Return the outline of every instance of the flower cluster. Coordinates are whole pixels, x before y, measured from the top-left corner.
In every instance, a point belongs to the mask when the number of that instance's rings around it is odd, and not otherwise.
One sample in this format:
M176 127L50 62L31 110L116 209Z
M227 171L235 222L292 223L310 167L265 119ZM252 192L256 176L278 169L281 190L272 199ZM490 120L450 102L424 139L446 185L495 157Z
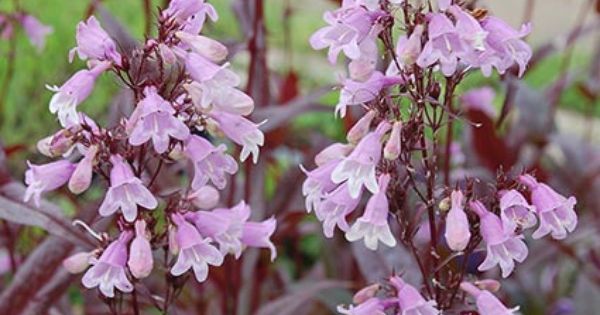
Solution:
M207 17L214 21L218 16L211 4L199 0L174 0L159 14L158 37L147 39L143 47L124 53L93 16L77 25L77 45L69 55L71 61L77 56L89 66L77 72L61 86L49 88L55 93L50 102L50 112L55 113L63 129L37 143L39 151L49 157L63 157L57 161L39 165L30 164L25 179L27 186L25 201L31 200L38 206L43 193L57 189L66 184L72 193L79 194L91 187L95 173L109 184L98 212L101 217L113 217L119 234L111 239L107 233L95 234L101 244L98 249L73 255L63 263L73 273L86 271L81 281L86 288L98 287L105 297L115 297L115 289L123 292L132 292L135 282L151 275L156 252L168 248L164 257L175 255L176 260L167 259L170 274L176 278L192 270L197 282L207 280L209 266L221 266L227 253L239 258L246 247L270 248L272 260L276 258L276 249L270 239L277 225L274 217L258 223L249 221L251 209L243 200L231 208L219 207L219 191L225 188L230 177L238 172L237 160L227 152L227 141L241 146L240 160L244 161L251 155L255 163L265 137L256 124L245 117L253 112L253 99L237 88L241 80L223 61L228 54L226 46L215 40L199 34ZM131 90L135 100L133 111L112 126L103 128L78 109L90 95L98 78L112 72ZM180 187L164 187L160 180L178 174L187 164L192 171L186 184Z
M9 39L13 37L15 30L15 26L20 26L24 30L32 45L40 51L44 48L46 41L46 37L53 32L53 28L40 22L37 18L29 14L20 11L13 13L4 13L0 12L0 39Z

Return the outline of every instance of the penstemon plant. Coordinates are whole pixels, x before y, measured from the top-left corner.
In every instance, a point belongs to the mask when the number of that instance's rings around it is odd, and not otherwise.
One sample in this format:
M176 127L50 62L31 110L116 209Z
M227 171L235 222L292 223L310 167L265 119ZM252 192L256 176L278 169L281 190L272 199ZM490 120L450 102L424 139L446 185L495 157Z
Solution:
M461 116L455 105L461 83L470 73L477 71L489 77L494 70L505 76L522 76L532 55L531 49L522 39L530 33L530 24L525 24L517 31L500 19L463 1L441 0L434 4L429 1L389 0L343 0L341 8L325 13L324 18L329 25L317 31L309 41L314 50L328 48L328 60L334 64L342 53L348 60L348 78L342 78L340 98L334 112L343 118L348 115L361 117L347 133L347 144L334 143L315 157L316 168L306 173L303 189L308 212L314 211L318 220L322 222L325 236L332 238L337 226L350 242L363 241L367 248L376 251L380 243L388 247L403 246L411 253L422 277L422 283L407 284L400 274L391 274L388 279L361 289L354 297L354 305L338 307L341 314L453 314L476 311L483 315L514 314L519 307L508 308L493 294L500 289L500 281L467 273L469 264L477 263L479 272L500 269L502 278L510 277L516 266L528 257L528 249L525 239L528 230L537 226L531 237L536 240L548 235L555 239L563 239L576 228L575 197L564 197L529 173L498 168L495 181L466 175L462 178L451 178L454 123L474 124ZM489 98L484 89L463 95L463 99ZM366 203L361 215L356 214L364 199ZM417 240L427 234L426 241Z
M100 187L107 189L98 210L99 216L110 218L111 225L105 232L99 233L85 223L77 220L73 223L83 226L97 240L98 248L78 253L64 260L64 268L73 273L83 273L82 284L89 289L98 288L114 312L114 298L136 291L140 282L154 271L164 271L173 293L185 282L189 270L200 284L208 278L209 266L222 266L226 254L233 254L237 260L246 247L270 248L272 261L276 256L276 249L270 239L277 225L274 217L258 223L249 221L251 209L243 200L231 208L219 208L219 191L226 187L228 178L234 179L238 169L237 161L227 153L227 142L241 146L240 158L242 162L250 158L256 164L265 137L256 124L244 117L253 113L254 103L251 97L237 89L241 79L223 63L228 54L227 47L215 40L199 34L207 18L217 21L217 13L211 5L199 0L173 0L166 9L158 10L157 37L147 38L143 46L123 53L93 15L78 24L76 37L77 45L68 55L71 61L77 56L89 66L77 72L60 87L48 87L55 92L48 107L57 117L63 129L37 143L41 154L60 160L40 165L29 164L25 179L27 186L25 200L39 205L42 194L66 185L73 194L80 194L89 189L95 173ZM111 126L102 126L77 109L90 95L99 76L111 74L134 95L133 111ZM173 296L169 294L155 302L164 301L162 311L166 313ZM177 178L175 187L160 184L163 178ZM166 268L156 268L158 256Z

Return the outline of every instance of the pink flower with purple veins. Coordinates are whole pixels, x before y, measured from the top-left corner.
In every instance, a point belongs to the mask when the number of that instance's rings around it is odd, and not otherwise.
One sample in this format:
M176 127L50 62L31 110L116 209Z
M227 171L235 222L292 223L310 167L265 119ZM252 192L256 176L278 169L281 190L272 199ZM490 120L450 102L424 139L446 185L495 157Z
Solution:
M32 199L33 199L35 205L39 207L41 199L41 194L45 192L57 189L67 183L72 175L76 167L76 165L66 160L57 161L41 165L34 165L28 161L27 163L29 168L25 174L25 181L27 188L24 197L24 201L27 202Z
M509 309L490 292L486 290L482 290L478 288L472 284L467 282L461 282L460 288L464 291L470 294L476 301L477 308L479 313L483 315L507 315L518 314L519 306Z
M347 309L341 305L337 307L337 311L341 314L348 315L385 315L385 304L378 298L373 297L356 306L350 305Z
M368 200L364 214L357 220L345 234L347 240L352 242L363 239L366 247L372 250L377 250L378 243L381 242L389 247L396 247L396 240L391 232L388 221L389 211L389 203L386 195L388 186L390 181L390 174L381 174L378 183L379 187L379 191Z
M129 143L134 146L142 145L151 139L156 152L161 154L167 151L169 146L170 140L172 138L182 141L188 138L190 133L188 127L181 121L174 116L175 111L171 104L162 98L154 87L147 87L145 90L145 98L140 101L130 119L129 123L135 126L129 138Z
M95 287L99 287L101 293L106 297L111 298L115 296L114 289L116 288L122 292L127 293L132 292L134 288L125 273L125 267L128 259L127 248L127 243L131 240L133 235L131 231L126 231L121 233L118 239L112 242L103 252L99 259L91 259L92 266L85 274L82 279L82 283L86 288L90 289Z
M509 229L515 230L518 227L525 229L535 226L537 219L535 215L535 206L530 205L522 194L515 190L509 190L500 192L500 212L503 224Z
M436 307L436 303L434 300L426 301L416 288L407 283L400 277L395 276L390 278L390 282L397 292L398 304L400 308L400 312L399 315L436 315L441 313Z
M264 135L258 128L261 124L256 124L249 120L239 115L229 113L221 111L212 111L209 116L217 122L220 129L230 140L243 147L240 155L240 159L243 163L252 153L252 160L255 165L258 161L259 151L259 146L264 145Z
M178 250L178 257L170 272L173 276L180 276L186 272L191 268L193 270L195 277L198 282L203 282L207 279L209 266L207 265L220 266L223 262L223 256L216 247L210 244L211 238L203 238L193 225L185 220L182 215L175 213L171 217L177 228L175 236L175 240Z
M225 145L221 144L215 148L209 141L194 134L186 140L184 148L184 153L194 165L194 176L192 182L192 189L199 189L204 186L210 181L219 189L225 188L228 176L236 173L239 168L234 158L225 153L226 149Z
M341 117L345 117L347 109L347 106L360 105L373 100L378 96L381 90L390 86L402 83L404 81L399 77L394 77L386 76L378 71L374 71L367 80L363 82L346 79L343 81L343 85L341 89L339 101L335 109L335 113Z
M69 56L69 60L71 63L76 52L81 60L88 60L86 59L105 61L111 61L120 67L122 57L117 51L116 43L113 40L101 26L97 19L93 15L84 22L80 22L77 26L76 38L77 42L77 46L70 51Z
M515 63L519 66L519 76L522 76L532 56L532 51L530 46L521 39L525 37L531 32L531 23L524 24L519 31L514 29L504 21L494 16L488 16L482 22L483 28L489 33L486 40L487 45L492 49L495 56L490 62L492 66L496 67L501 75Z
M19 19L32 45L36 47L40 51L44 48L46 41L47 36L53 32L53 28L49 26L43 24L36 18L30 15L20 15Z
M273 262L277 256L277 251L275 246L271 240L271 238L276 229L277 223L276 218L272 217L261 222L245 222L242 229L242 234L241 239L242 243L246 246L258 248L265 248L270 250L270 258Z
M102 203L99 209L100 216L109 216L120 209L124 217L127 222L132 222L137 218L138 206L151 210L156 208L159 205L156 199L149 190L145 187L140 179L134 176L132 169L126 161L119 155L113 155L111 158L112 168L110 174L110 186Z
M485 271L493 268L494 266L499 265L501 269L503 278L508 277L512 272L515 266L514 261L523 262L526 258L528 254L528 249L521 236L515 235L513 231L504 227L500 218L496 215L488 211L482 203L478 201L473 201L469 204L471 210L475 212L480 218L480 231L487 248L487 255L484 261L479 265L478 270Z
M454 190L451 194L451 207L446 217L445 238L448 245L453 251L463 251L468 244L471 237L469 221L464 209L463 201L464 197L460 190Z
M346 219L346 216L353 212L358 205L360 198L351 196L348 186L348 183L344 183L330 193L326 195L315 210L315 213L318 219L323 222L324 235L329 238L333 237L333 233L336 225L343 231L346 232L350 228ZM362 192L362 186L359 189L359 197Z
M446 76L451 76L456 72L459 57L463 55L466 51L464 43L461 39L459 34L452 22L445 14L440 13L438 14L432 14L429 21L428 30L429 41L425 45L416 62L420 67L425 68L439 62L442 73Z
M306 170L301 166L301 168L307 177L303 183L302 188L302 193L305 198L305 205L308 212L310 213L313 209L316 210L319 206L324 196L339 185L331 181L331 174L341 160L337 159L338 160L332 160L323 165L318 167L310 172Z
M367 188L372 193L377 193L379 190L377 180L375 173L376 167L380 160L382 155L382 144L381 140L384 135L391 127L387 121L382 121L375 131L369 133L360 141L351 153L340 162L334 170L331 177L334 183L340 183L346 181L351 198L358 198L363 186Z
M540 224L538 228L532 235L533 239L538 239L550 234L555 239L562 239L566 238L567 234L573 232L577 225L578 219L574 209L577 202L575 197L571 196L567 198L561 195L544 183L539 183L532 175L522 175L519 180L530 189L532 203L535 208L539 218Z

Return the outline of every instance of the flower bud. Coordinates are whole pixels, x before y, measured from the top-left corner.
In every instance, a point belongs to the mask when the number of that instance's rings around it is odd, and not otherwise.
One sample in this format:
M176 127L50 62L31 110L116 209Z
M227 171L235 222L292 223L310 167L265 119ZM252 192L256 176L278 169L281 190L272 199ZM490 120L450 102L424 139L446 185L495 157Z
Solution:
M65 269L69 272L73 274L77 274L83 272L89 267L90 263L90 259L95 255L95 250L90 252L80 252L73 255L63 260L62 264Z
M349 143L356 144L369 132L371 124L376 115L376 111L368 111L349 131L347 135L347 139Z
M496 292L500 290L501 285L499 281L492 279L482 279L484 280L479 280L474 283L476 286L482 290L486 290L492 292Z
M376 283L365 287L357 292L353 297L353 303L356 304L361 304L371 298L374 297L381 287L380 284Z
M214 62L219 62L225 59L228 53L227 47L219 42L213 39L200 35L195 35L185 32L180 31L175 34L183 43L187 45L195 52L205 57Z
M161 42L158 46L160 55L162 59L166 64L171 65L176 63L177 59L175 54L171 49L171 48L166 45L162 43Z
M147 277L151 273L153 266L153 261L152 252L146 227L146 222L142 220L138 220L135 224L136 235L131 244L129 257L128 266L132 274L135 278L140 279Z
M400 154L401 150L401 139L402 121L396 121L393 126L390 137L387 142L384 148L384 158L390 160L394 160L398 158Z
M75 194L79 194L83 192L88 189L91 183L92 178L93 174L93 168L96 156L98 151L98 147L94 145L94 146L89 147L83 159L79 162L74 171L70 179L68 184L69 190Z
M214 208L217 204L219 200L219 192L213 186L206 185L191 193L187 198L198 208L203 209L207 209Z
M338 143L334 143L324 149L319 153L315 157L315 162L317 166L321 166L333 160L341 159L346 156L351 152L353 147L350 145Z

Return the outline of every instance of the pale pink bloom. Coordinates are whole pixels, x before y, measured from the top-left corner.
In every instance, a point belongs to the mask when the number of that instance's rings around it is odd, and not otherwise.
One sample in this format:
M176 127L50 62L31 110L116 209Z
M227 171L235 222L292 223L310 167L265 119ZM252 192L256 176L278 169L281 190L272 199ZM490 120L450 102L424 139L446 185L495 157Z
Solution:
M207 3L203 0L172 0L167 8L163 12L163 17L168 17L173 19L179 23L184 25L184 29L193 34L199 33L203 25L207 15L211 18L212 21L216 21L218 18L217 12L211 4ZM185 28L189 24L193 24L189 30Z
M521 236L515 235L513 231L504 227L500 218L496 215L488 211L482 203L478 201L473 201L469 204L471 210L475 212L480 218L480 231L487 248L487 255L484 261L479 265L478 270L485 271L493 268L494 266L499 265L501 269L503 278L508 277L512 272L515 265L514 261L523 262L528 254L528 249Z
M479 313L483 315L505 315L518 314L519 306L509 309L490 292L486 290L481 290L472 284L467 282L462 282L460 286L461 289L466 292L476 299L476 303L477 307Z
M154 209L158 206L158 202L149 190L145 187L140 179L134 176L132 169L126 161L119 155L113 155L111 158L112 168L110 174L110 186L100 207L99 212L101 216L109 216L120 209L124 217L127 222L132 222L137 218L138 206L150 210Z
M47 36L53 32L53 28L49 26L43 24L36 18L30 15L23 14L19 18L19 19L32 45L33 45L40 51L44 48Z
M343 158L349 154L353 150L353 146L349 144L333 143L325 148L315 156L314 161L317 166L322 166L333 160L339 160Z
M163 43L159 43L158 46L160 56L164 62L168 65L172 65L176 63L177 61L177 57L176 55L171 48Z
M336 107L335 112L341 117L345 117L347 109L347 106L360 105L375 99L384 88L404 82L400 77L388 77L378 71L374 71L368 79L364 82L347 79L343 80L343 87L341 88L339 101Z
M395 276L390 278L390 282L397 292L398 302L401 311L398 315L436 315L441 313L436 307L436 303L434 300L426 301L417 289L403 281L400 277Z
M172 138L182 141L188 138L190 133L188 127L181 121L174 116L175 111L171 104L161 97L157 92L156 87L147 87L144 92L145 96L138 104L128 123L134 126L129 139L129 143L134 146L142 145L151 139L156 152L161 154L167 151L169 146L170 140Z
M194 176L191 185L193 189L199 189L204 186L210 181L219 189L225 188L228 176L236 173L238 169L235 159L226 153L226 147L223 143L216 147L203 137L192 135L186 141L184 147L184 153L194 166Z
M446 76L450 76L454 74L457 68L459 57L466 52L463 41L460 39L460 35L457 31L451 20L444 13L432 14L429 21L428 30L429 40L425 45L416 63L421 67L425 68L439 62L442 72Z
M480 52L486 49L485 41L488 35L487 31L483 29L479 22L469 13L464 11L459 5L452 5L448 11L452 13L456 20L456 30L467 49L466 53L467 55L473 52Z
M243 163L252 153L252 160L255 165L258 161L259 151L259 146L264 145L264 135L258 128L261 124L256 124L242 116L220 111L214 111L209 114L218 124L219 128L230 140L243 147L240 155L240 159Z
M91 262L92 266L85 274L82 279L82 283L86 288L90 289L98 286L102 294L110 299L115 296L114 291L115 287L122 292L127 293L132 292L134 288L125 273L125 268L128 256L127 251L127 243L132 239L132 232L127 231L121 233L118 239L112 242L103 252L99 259L92 258Z
M401 121L396 121L393 125L392 130L390 134L390 138L387 141L383 151L384 158L388 160L396 160L400 156L401 150L401 143L402 127L403 125Z
M341 305L337 307L337 311L342 314L347 315L385 315L384 308L385 310L385 306L380 299L373 297L356 306L350 305L347 309Z
M482 22L483 28L489 33L486 40L486 43L494 57L488 57L488 68L495 67L501 75L515 63L519 66L519 76L522 76L532 56L532 51L530 46L522 40L525 37L531 32L531 23L524 24L519 31L514 29L504 21L494 16L488 16ZM486 71L491 73L491 70Z
M215 63L211 61L205 57L197 53L193 52L186 52L179 49L174 49L174 51L179 57L183 59L186 69L192 79L198 82L204 82L210 80L219 72L227 65L222 66Z
M363 40L359 46L360 56L349 63L348 67L350 79L357 81L367 81L369 78L375 70L379 57L379 49L377 45L377 35L379 32L379 28L373 28L372 32Z
M180 31L175 34L181 41L183 43L193 51L203 56L213 62L218 62L223 61L226 57L228 53L227 47L221 43L215 40L205 36L192 34Z
M362 117L357 121L353 127L349 130L346 138L349 143L356 144L370 131L370 127L373 120L376 117L377 113L376 111L370 110Z
M260 248L266 248L270 250L270 255L271 261L274 261L277 255L277 251L275 246L270 239L275 231L277 222L276 222L275 218L272 217L261 222L245 222L242 231L242 235L241 239L242 243L246 246Z
M353 299L353 303L358 304L365 302L371 298L373 298L381 288L381 285L377 283L370 285L363 288L354 294Z
M204 185L195 190L186 197L192 202L192 204L196 207L200 209L208 209L212 208L218 204L219 200L219 194L218 190L213 187L208 185Z
M522 175L520 178L521 182L530 188L532 204L535 208L539 218L540 222L538 229L531 235L535 240L549 234L556 239L564 239L568 233L573 232L577 225L578 219L574 209L577 201L575 197L571 196L567 198L559 194L546 184L537 182L535 178L529 175Z
M523 195L516 190L510 190L500 192L500 212L503 224L510 229L514 230L518 227L525 229L535 226L537 219L535 215L535 210L536 208L528 203Z
M451 194L451 202L452 204L446 218L445 237L448 246L454 251L463 251L468 244L471 236L469 222L466 214L464 211L463 201L464 197L460 190L454 190Z
M305 206L309 214L313 209L316 211L320 204L323 198L338 185L331 180L331 174L341 160L332 160L323 165L318 167L310 172L306 170L301 166L300 167L307 177L303 183L302 188L302 193L305 198Z
M95 159L98 152L98 145L91 145L86 151L83 158L77 165L69 181L68 186L71 192L75 194L79 194L83 192L88 189L91 183L93 174L93 167L95 163Z
M137 220L135 223L135 237L131 243L130 247L129 258L127 264L133 276L138 279L144 278L150 275L153 267L153 260L152 251L150 243L150 235L146 228L146 222L143 220Z
M81 60L85 60L89 59L93 60L110 61L114 62L116 65L121 66L121 56L117 51L116 43L113 40L101 26L97 19L93 16L88 18L86 22L78 22L76 36L77 46L70 51L69 56L69 61L72 61L76 52Z
M68 156L71 153L75 143L73 136L81 129L79 125L68 128L62 129L58 131L52 135L45 138L39 141L36 146L39 152L48 157Z
M481 280L478 280L473 283L480 289L485 290L492 292L496 292L499 291L501 286L500 282L494 279L485 279Z
M391 62L386 72L386 76L396 76L400 74L400 69L398 69L398 64L402 70L403 69L416 63L419 56L422 50L422 39L424 28L422 25L417 25L409 37L408 38L405 34L398 39L395 52L396 52L396 59L399 63Z
M90 266L91 260L95 255L95 251L91 251L89 252L81 252L74 254L63 260L62 265L69 273L76 274L80 273L86 270Z
M332 174L332 180L336 183L341 183L347 180L347 184L351 198L358 198L363 186L367 188L371 193L378 193L378 186L375 174L375 169L381 158L382 152L382 146L381 139L385 133L392 127L386 121L382 121L375 131L369 133L360 141L350 155L346 157L337 165Z
M186 272L191 268L193 270L195 277L198 282L203 282L207 279L208 273L208 265L219 266L223 263L223 256L216 247L210 244L211 240L208 238L203 238L193 225L185 220L180 214L176 213L170 217L177 227L177 229L174 240L177 245L179 253L176 262L169 272L174 276L180 276Z
M54 190L62 186L68 182L75 169L75 164L72 163L66 160L61 160L40 165L34 165L28 161L27 163L29 168L25 174L25 181L27 188L24 197L24 201L27 202L32 199L33 199L35 205L39 207L42 193Z
M361 198L351 196L347 183L344 183L331 192L324 196L324 198L315 209L315 213L318 219L323 222L324 235L329 238L333 237L334 229L336 225L344 232L349 230L349 225L345 217L355 210ZM362 185L359 189L359 197L362 192Z
M63 127L67 127L71 125L79 123L79 116L75 108L80 104L91 94L98 76L111 67L111 63L100 63L90 70L81 70L77 72L59 88L55 86L46 86L49 90L56 92L50 101L49 108L51 113L57 113L60 122Z

